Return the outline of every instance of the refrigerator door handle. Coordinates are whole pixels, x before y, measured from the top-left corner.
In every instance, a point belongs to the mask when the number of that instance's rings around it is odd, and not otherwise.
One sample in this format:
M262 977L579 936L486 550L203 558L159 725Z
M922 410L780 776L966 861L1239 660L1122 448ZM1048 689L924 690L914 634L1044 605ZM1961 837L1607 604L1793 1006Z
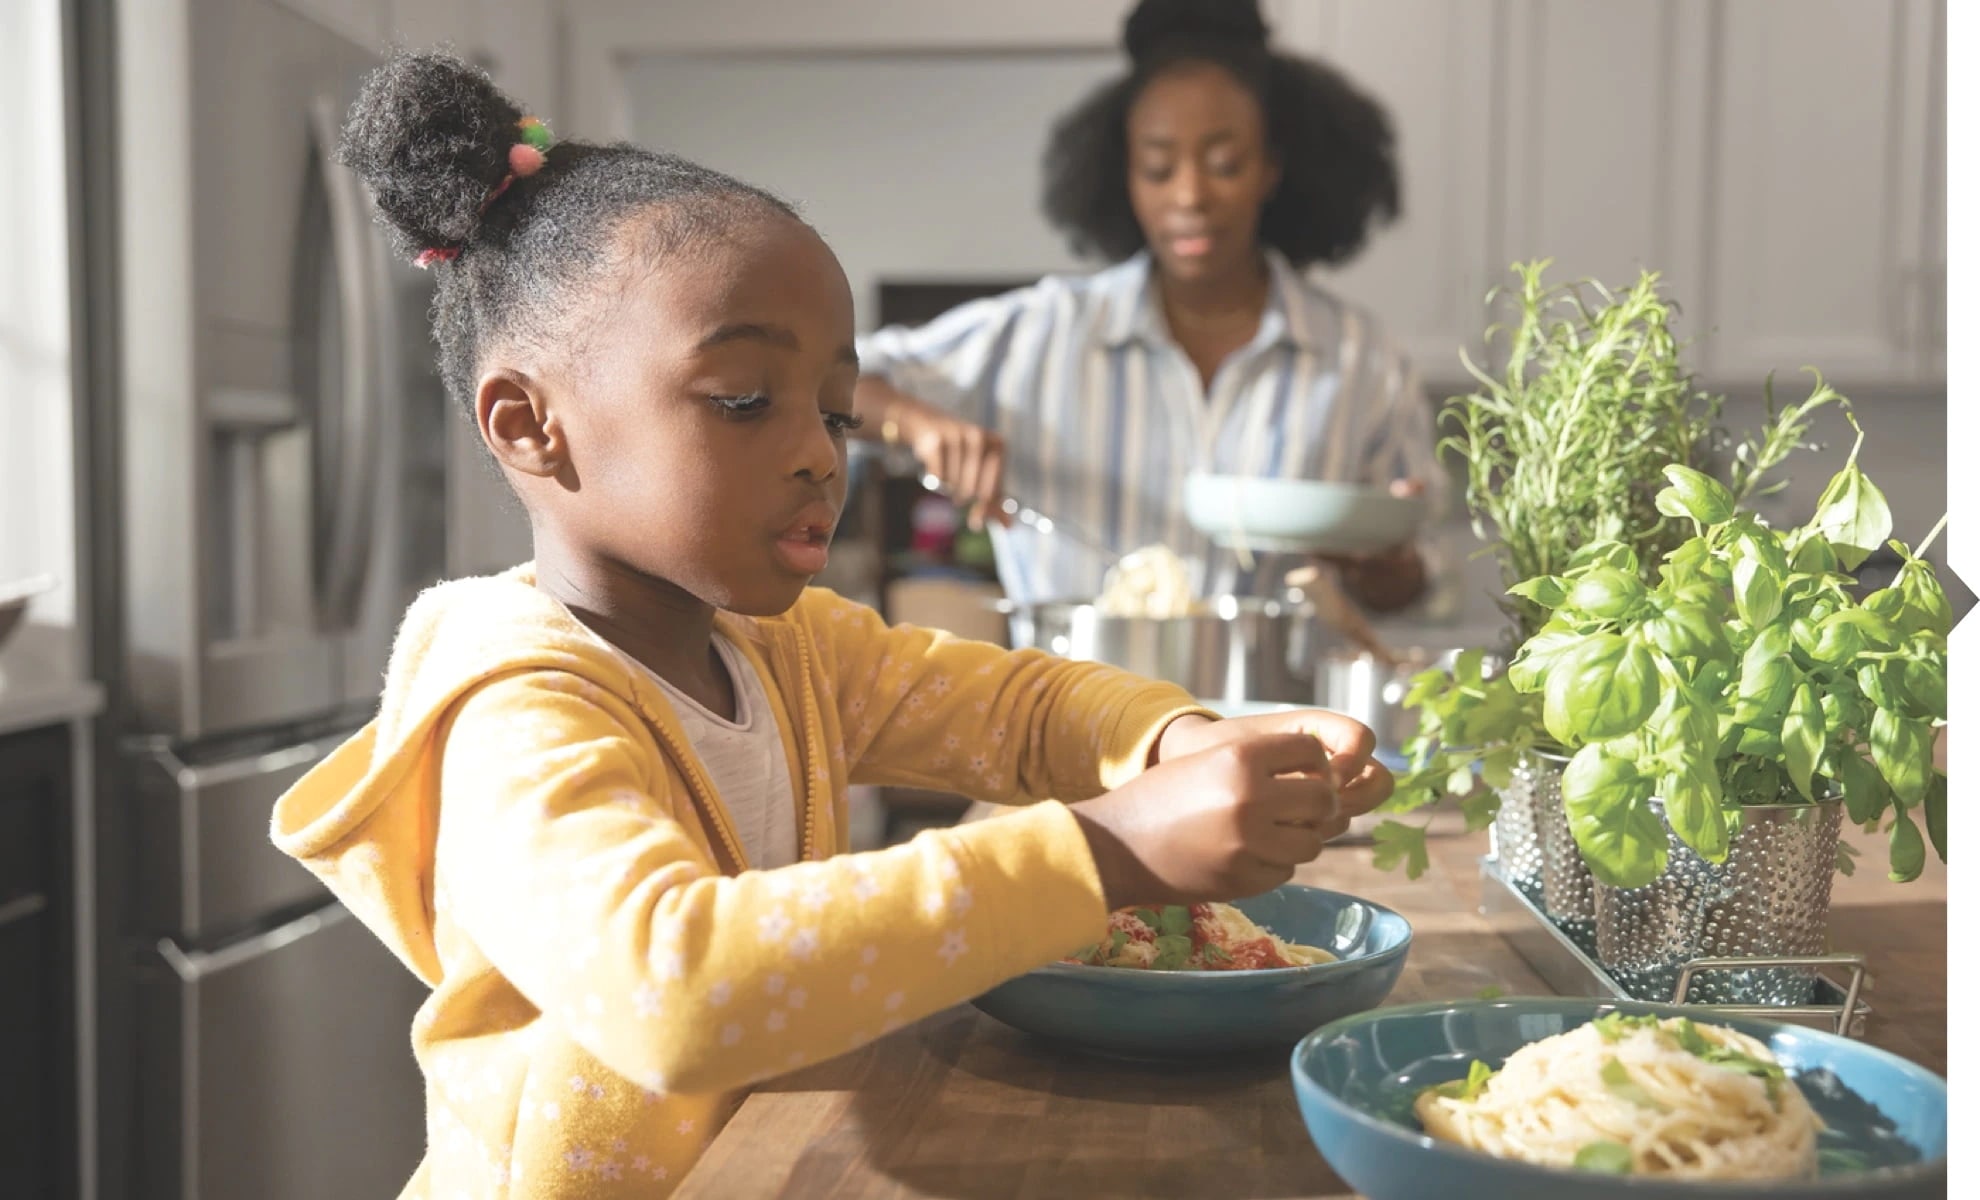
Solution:
M319 620L326 630L344 632L356 626L371 549L372 507L376 495L382 371L374 319L383 285L374 266L366 197L356 176L334 160L339 138L337 111L330 98L320 97L310 105L310 120L325 198L339 292L344 363L336 466L336 486L330 496L329 535L318 551Z
M194 983L273 952L350 919L352 914L340 904L332 904L299 917L257 935L239 940L213 951L187 950L170 939L161 939L154 945L159 956L183 983Z
M182 791L195 793L257 777L289 771L316 763L331 754L349 735L344 734L337 737L308 741L257 754L194 766L185 764L167 747L152 748L150 752Z

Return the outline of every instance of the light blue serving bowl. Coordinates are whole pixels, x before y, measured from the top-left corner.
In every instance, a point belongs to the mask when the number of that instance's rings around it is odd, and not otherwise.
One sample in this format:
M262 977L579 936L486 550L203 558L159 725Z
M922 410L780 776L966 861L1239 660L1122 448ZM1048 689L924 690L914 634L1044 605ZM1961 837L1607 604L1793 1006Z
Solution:
M1196 530L1223 545L1235 545L1240 540L1257 550L1303 553L1346 554L1370 553L1410 542L1425 519L1428 507L1422 498L1396 497L1384 486L1318 481L1191 473L1185 480L1183 499L1185 516Z
M1388 996L1404 966L1411 939L1409 922L1392 910L1346 894L1291 884L1233 904L1251 919L1286 940L1330 950L1340 961L1303 967L1223 972L1173 972L1056 963L1030 972L979 996L974 1004L986 1014L1016 1029L1104 1056L1144 1060L1204 1059L1256 1052L1281 1052L1317 1025L1376 1006Z
M1406 1006L1348 1017L1316 1030L1297 1045L1291 1062L1296 1098L1312 1139L1335 1172L1368 1200L1594 1200L1838 1200L1842 1197L1907 1200L1946 1197L1947 1106L1945 1080L1894 1055L1836 1035L1769 1021L1706 1017L1768 1043L1829 1128L1821 1146L1860 1155L1868 1168L1826 1167L1817 1181L1691 1183L1548 1168L1492 1157L1423 1134L1410 1109L1420 1088L1462 1077L1475 1057L1497 1068L1514 1050L1612 1011L1701 1018L1696 1009L1554 997Z

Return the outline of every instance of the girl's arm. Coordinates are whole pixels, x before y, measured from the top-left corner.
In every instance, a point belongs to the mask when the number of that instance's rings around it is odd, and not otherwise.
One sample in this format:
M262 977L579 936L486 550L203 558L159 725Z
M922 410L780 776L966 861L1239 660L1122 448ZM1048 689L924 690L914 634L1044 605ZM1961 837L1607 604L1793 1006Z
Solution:
M653 1091L720 1092L831 1057L1091 943L1105 930L1103 887L1078 820L1062 804L1043 804L990 826L928 832L904 847L728 877L720 874L688 831L693 801L669 789L633 711L554 672L534 672L492 681L467 698L444 731L434 902L504 977L609 1068Z

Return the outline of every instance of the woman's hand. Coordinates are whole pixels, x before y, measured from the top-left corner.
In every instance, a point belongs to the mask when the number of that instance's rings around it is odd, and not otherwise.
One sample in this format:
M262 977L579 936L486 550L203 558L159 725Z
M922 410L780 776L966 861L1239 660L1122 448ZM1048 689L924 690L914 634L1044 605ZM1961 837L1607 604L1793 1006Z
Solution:
M957 417L943 409L896 391L887 402L881 424L883 441L909 446L925 471L939 481L943 491L966 512L971 529L981 529L990 520L1009 524L1002 510L1005 445L1003 438L994 432Z
M1314 555L1316 562L1337 569L1342 587L1356 602L1372 612L1383 613L1397 611L1416 601L1427 588L1427 573L1421 557L1412 545L1402 545L1363 555ZM1406 498L1422 496L1426 489L1421 481L1413 479L1393 480L1389 488L1392 495Z

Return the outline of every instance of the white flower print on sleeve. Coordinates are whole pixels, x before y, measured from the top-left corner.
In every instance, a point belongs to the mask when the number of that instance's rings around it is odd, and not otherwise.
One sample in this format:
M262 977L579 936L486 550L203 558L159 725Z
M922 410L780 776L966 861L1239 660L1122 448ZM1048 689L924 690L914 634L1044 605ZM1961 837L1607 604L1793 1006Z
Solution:
M721 1045L725 1047L733 1047L741 1041L744 1032L743 1027L738 1023L732 1022L725 1025L720 1032L719 1039Z
M801 961L808 961L815 956L820 944L819 932L814 928L807 927L798 931L790 943L789 949L792 956Z
M784 1030L788 1019L785 1011L781 1009L773 1009L766 1018L765 1025L768 1032L777 1033Z
M783 993L787 982L784 976L778 973L773 973L764 980L764 989L766 994L772 997L777 997Z
M877 945L870 944L862 948L860 958L862 965L870 967L876 962L879 955L879 949Z
M759 939L766 943L780 942L787 936L791 928L790 918L780 909L762 915L758 919L758 929Z
M791 988L784 999L788 1007L793 1010L803 1010L808 1000L808 991L801 987Z
M856 995L861 993L868 987L870 982L868 976L862 972L856 972L849 978L849 987L851 992Z
M733 986L728 980L721 980L714 983L709 989L707 997L708 1003L714 1007L720 1007L727 1004L733 995Z
M960 958L967 954L969 948L964 930L954 929L945 933L942 945L937 952L944 960L946 966L953 967Z

